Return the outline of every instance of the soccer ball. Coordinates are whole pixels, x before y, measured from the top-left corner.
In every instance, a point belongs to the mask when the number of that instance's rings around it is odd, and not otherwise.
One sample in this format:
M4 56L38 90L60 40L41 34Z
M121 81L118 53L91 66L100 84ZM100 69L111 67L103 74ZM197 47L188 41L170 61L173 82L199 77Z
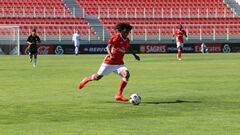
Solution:
M141 102L141 96L140 98L139 94L135 93L131 95L129 101L131 104L135 105L139 105Z

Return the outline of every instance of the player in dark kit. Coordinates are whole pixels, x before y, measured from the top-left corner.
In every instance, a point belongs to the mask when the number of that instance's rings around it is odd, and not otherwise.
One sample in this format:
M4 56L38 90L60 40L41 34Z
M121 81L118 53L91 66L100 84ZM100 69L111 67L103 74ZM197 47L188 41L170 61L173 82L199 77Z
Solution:
M35 28L33 31L32 29L32 34L28 37L27 42L29 50L29 54L30 62L32 62L32 59L34 55L34 60L33 67L36 67L37 59L37 44L40 43L41 43L41 41L39 37L37 36Z
M128 50L132 53L136 60L140 60L140 57L137 55L135 53L131 48L130 43L129 45L130 39L126 36L128 36L132 28L131 24L125 23L121 23L116 26L116 31L117 29L118 33L114 35L109 39L109 43L107 47L107 51L108 53L100 67L97 73L90 76L86 77L79 83L78 88L81 89L89 82L91 81L95 81L100 80L103 76L107 75L112 72L114 72L118 74L118 75L122 77L122 79L119 86L118 91L115 97L115 100L122 101L128 101L128 98L123 97L123 91L127 84L130 76L129 72L127 68L124 64L124 63L123 59L126 52L126 50Z

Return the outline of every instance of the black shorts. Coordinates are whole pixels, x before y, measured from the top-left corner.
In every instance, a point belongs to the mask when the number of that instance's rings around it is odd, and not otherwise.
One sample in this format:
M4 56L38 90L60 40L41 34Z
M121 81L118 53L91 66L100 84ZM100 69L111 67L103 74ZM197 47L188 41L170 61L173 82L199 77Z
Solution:
M37 47L29 47L29 53L30 55L35 54L37 54Z

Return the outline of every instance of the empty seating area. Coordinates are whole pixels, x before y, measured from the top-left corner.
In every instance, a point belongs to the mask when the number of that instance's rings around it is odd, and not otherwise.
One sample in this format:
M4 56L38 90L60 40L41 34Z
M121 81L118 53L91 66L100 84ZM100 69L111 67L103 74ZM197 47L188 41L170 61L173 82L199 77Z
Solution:
M5 17L71 17L72 15L71 11L65 6L62 0L1 0L0 5L0 16Z
M105 26L108 31L112 34L114 33L113 26L118 23L123 22L127 22L133 25L134 27L133 34L136 35L160 35L158 34L165 35L169 35L173 34L173 30L179 25L177 24L182 24L187 30L189 34L197 35L198 34L210 35L214 34L218 35L227 34L240 34L240 28L239 21L240 23L240 18L126 18L102 18L101 21Z
M240 18L236 16L233 10L226 5L223 0L142 0L90 0L75 0L78 6L83 9L85 16L90 18L95 17L97 23L98 18L106 30L111 34L115 33L113 26L121 22L127 22L133 25L134 27L132 34L137 36L144 35L156 36L161 35L172 35L175 28L178 24L183 24L189 34L194 35L222 35L231 34L236 35L240 34ZM68 6L70 5L65 5L63 0L1 0L0 5L0 25L15 25L20 26L20 35L25 36L29 35L32 29L37 29L40 36L47 36L72 35L75 30L80 30L80 35L92 35L96 37L100 40L102 35L104 36L109 34L107 33L103 33L101 23L99 29L94 26L94 30L91 28L90 23L85 20L89 20L82 17L74 17L73 13L75 14L75 9L72 13ZM77 12L81 12L81 10L76 10ZM89 21L92 23L95 21Z
M111 35L115 32L113 28L114 25L121 22L127 22L135 26L132 35L150 35L154 36L159 35L172 35L175 28L178 24L183 24L186 28L189 34L197 35L201 34L206 35L217 35L236 34L240 34L239 25L240 19L236 17L234 11L226 5L223 0L180 0L132 0L111 0L107 1L103 0L93 0L90 2L87 0L77 0L78 4L82 7L87 15L93 16L97 16L101 22L110 33Z
M15 25L20 26L20 36L26 36L30 34L32 29L37 29L39 36L51 36L68 35L72 35L75 30L80 30L80 35L95 35L96 33L92 31L92 30L87 21L82 18L74 18L71 12L68 8L64 3L63 0L6 0L1 0L0 5L0 25ZM1 35L7 35L6 31L1 31Z
M29 18L5 17L1 17L0 20L0 24L3 25L19 25L20 27L20 34L21 36L25 36L30 34L32 29L37 29L40 36L45 35L72 35L75 29L76 30L80 30L80 34L83 35L92 35L96 34L91 30L91 28L85 20L81 18L36 18Z
M144 17L149 18L178 17L225 17L234 16L233 11L221 0L180 0L182 1L176 0L124 0L118 1L120 0L107 0L109 1L101 0L91 0L91 3L87 0L77 0L80 6L84 9L86 14L95 16L104 17L111 17L109 18L115 17L119 18L126 17Z

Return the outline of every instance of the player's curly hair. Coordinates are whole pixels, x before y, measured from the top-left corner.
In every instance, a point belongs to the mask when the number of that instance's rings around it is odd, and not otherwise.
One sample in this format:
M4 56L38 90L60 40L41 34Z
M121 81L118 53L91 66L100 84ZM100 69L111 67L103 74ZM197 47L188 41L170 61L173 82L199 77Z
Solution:
M116 25L115 28L118 32L120 32L125 29L130 30L128 31L132 30L133 26L132 26L128 23L120 23Z

